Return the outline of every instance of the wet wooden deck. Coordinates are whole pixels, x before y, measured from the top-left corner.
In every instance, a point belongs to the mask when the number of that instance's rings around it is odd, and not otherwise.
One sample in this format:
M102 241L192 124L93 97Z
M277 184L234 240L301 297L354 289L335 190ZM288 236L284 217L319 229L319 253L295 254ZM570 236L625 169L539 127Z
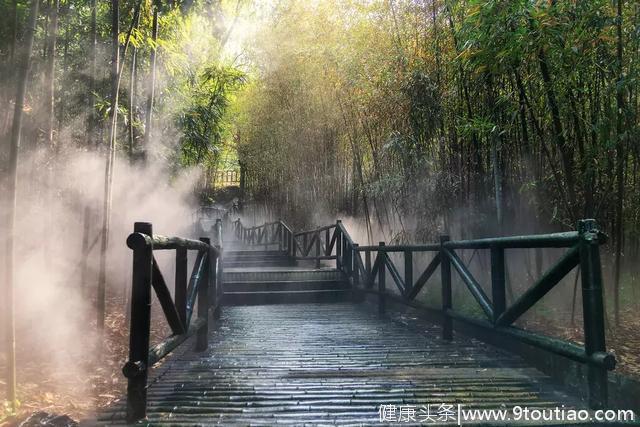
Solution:
M346 303L326 304L288 304L225 307L221 319L212 330L208 350L202 353L193 352L193 342L186 342L155 371L149 387L148 419L142 424L161 425L379 425L379 405L394 405L415 408L415 422L389 424L402 425L420 424L436 425L421 418L427 408L432 414L440 404L462 404L469 408L502 408L514 406L546 407L582 405L555 388L541 372L527 366L519 357L460 334L451 342L441 341L439 328L415 320L411 328L389 318L380 318L366 303L356 304ZM99 415L99 424L124 425L124 405L120 402Z

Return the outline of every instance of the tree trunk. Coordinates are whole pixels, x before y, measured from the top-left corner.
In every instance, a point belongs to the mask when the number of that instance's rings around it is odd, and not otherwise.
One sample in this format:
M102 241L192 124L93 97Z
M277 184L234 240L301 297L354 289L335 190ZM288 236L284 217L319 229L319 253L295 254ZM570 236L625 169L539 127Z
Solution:
M97 325L98 331L102 332L104 328L106 301L106 258L108 246L108 236L110 228L110 221L112 197L113 171L115 160L117 125L117 113L119 101L119 90L122 73L120 65L119 26L119 0L112 0L111 4L112 12L112 58L111 77L112 91L111 95L112 103L111 119L107 157L105 164L103 203L103 214L100 257L97 296ZM136 4L131 24L127 33L122 56L126 55L132 32L138 20L142 0L139 0Z
M106 259L110 226L110 219L112 199L112 191L113 169L115 158L115 149L117 126L118 94L119 90L119 61L120 57L119 34L119 0L111 0L112 27L111 25L112 47L111 80L111 123L109 135L109 142L106 157L105 168L103 202L103 210L100 258L97 297L97 329L101 332L104 328L106 301Z
M49 2L48 14L49 22L48 36L46 40L46 54L45 83L45 128L44 132L45 142L47 147L53 155L55 151L54 142L55 100L55 78L56 52L58 25L58 20L59 0L53 0ZM55 181L55 158L46 170L48 186L46 189L46 202L50 207L54 202L53 197ZM44 240L42 246L44 255L45 265L48 270L51 266L51 246L50 235L44 231ZM45 229L51 229L54 227L52 215L48 215L42 224Z
M614 300L615 322L619 326L620 318L620 283L622 255L624 240L624 219L623 215L624 195L624 185L625 151L623 122L624 108L625 110L623 81L624 77L623 72L623 42L622 25L623 17L622 12L623 0L617 0L617 7L616 25L617 37L617 69L618 79L616 87L616 135L617 139L616 150L616 188L617 192L615 212L615 248L614 271Z
M97 65L97 0L91 0L91 18L90 45L89 49L90 55L90 76L89 99L89 106L91 110L88 122L87 143L88 147L93 144L97 145L99 139L95 137L95 130L97 123L96 105L95 98Z
M6 232L5 265L5 275L4 280L5 288L4 299L5 303L4 316L7 362L7 398L13 411L16 407L15 334L14 305L14 246L18 175L17 170L24 104L31 61L31 55L38 11L39 0L31 0L30 15L25 38L25 44L18 70L18 82L16 92L14 114L13 118L8 167Z
M69 27L67 23L67 27L65 33L64 47L62 53L63 57L61 71L61 76L67 76L69 71ZM59 102L56 115L57 117L57 123L58 133L62 128L64 120L65 108L65 102ZM59 93L64 93L64 79L60 83L60 87L58 90Z
M503 192L502 173L499 152L500 138L498 126L499 118L496 109L496 98L494 88L492 74L487 75L488 104L491 109L491 116L494 127L491 131L490 138L491 147L490 151L494 183L494 190L495 200L497 229L502 233L503 217Z
M471 152L470 159L472 168L469 179L471 192L474 196L473 201L475 204L479 204L482 198L481 189L483 186L481 181L484 175L484 170L482 162L482 157L480 143L476 132L472 131L470 136L471 142ZM463 97L468 121L473 121L474 117L469 88L469 83L465 71L460 63L458 66L458 77L462 86ZM448 2L445 2L445 8L456 54L460 55L461 51L453 19L452 11Z
M553 132L553 138L559 150L562 162L565 179L567 186L569 209L568 213L571 220L575 222L577 218L575 214L576 204L576 196L573 166L573 150L567 143L565 138L557 100L555 93L547 59L544 50L541 48L538 52L538 61L541 74L543 81L547 99L551 113Z
M130 75L129 95L128 124L128 134L129 144L128 149L129 161L132 162L133 160L135 137L134 118L135 118L134 112L136 100L136 91L137 69L137 50L134 45L132 52ZM138 22L135 23L136 27L138 26Z
M46 87L46 97L45 110L46 118L45 139L48 147L53 149L54 139L55 83L55 62L58 26L58 20L59 0L53 0L50 5L49 12L50 25L47 43L47 63L45 75Z
M149 80L145 116L145 131L143 145L143 151L145 154L150 142L152 129L152 119L155 90L156 68L156 47L158 28L158 21L159 5L154 3L153 10L153 19L152 34L153 46L151 51L150 60L151 71Z
M13 0L12 7L13 7L12 14L12 38L10 48L10 56L9 58L10 62L13 62L18 41L18 0Z

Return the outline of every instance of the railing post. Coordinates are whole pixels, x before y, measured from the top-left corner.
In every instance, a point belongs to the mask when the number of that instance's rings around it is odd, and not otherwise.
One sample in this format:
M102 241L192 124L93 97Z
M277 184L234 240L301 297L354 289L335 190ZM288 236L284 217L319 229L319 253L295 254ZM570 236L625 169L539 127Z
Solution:
M357 261L355 257L357 253L356 254L356 249L358 245L356 243L352 243L350 251L350 256L351 274L354 274L357 270Z
M223 234L222 221L219 217L218 219L216 219L215 229L216 231L214 244L222 246L223 242Z
M358 251L359 244L355 243L353 245L353 252L352 256L354 267L352 276L353 278L353 283L351 291L351 298L352 302L356 303L360 302L360 288L362 284L362 273L359 265L358 260L361 260L360 255Z
M315 236L316 236L315 246L316 260L316 268L320 269L321 264L321 260L320 259L321 253L320 232L316 232Z
M278 246L278 250L281 251L283 250L283 229L281 220L279 220L277 226L277 232Z
M585 352L589 356L597 352L606 352L605 330L604 323L604 312L601 265L599 251L599 230L596 221L592 219L586 219L578 221L578 231L580 235L580 264L581 272ZM606 369L589 363L588 368L588 397L590 407L594 409L606 407L608 399L607 376Z
M214 242L218 242L219 238L218 233L218 221L217 219L215 224L214 224L211 236Z
M450 240L449 235L444 235L440 237L440 259L442 295L442 312L443 316L442 333L442 338L449 341L453 339L453 323L452 319L447 313L452 307L451 267L450 261L442 247L444 243Z
M349 276L352 275L353 271L353 248L350 244L347 238L343 239L344 243L343 255L344 253L346 260L346 262L344 263L346 267L346 271Z
M279 238L279 223L277 223L270 226L271 230L272 237L269 241L269 243L271 243L275 244Z
M213 314L216 320L220 319L222 313L223 293L224 276L223 263L223 259L224 255L222 246L215 246L218 251L218 255L216 258L216 268L215 272L216 274L215 289L214 291L216 295L216 307Z
M308 255L308 246L307 248L308 242L308 235L309 234L305 233L303 235L303 244L302 256L305 257Z
M404 292L406 294L412 290L414 282L413 279L413 252L410 250L404 250L404 276L405 288Z
M353 251L352 257L354 261L353 263L354 267L352 276L353 278L353 284L354 288L355 288L359 287L360 283L360 271L357 260L358 255L358 250L359 244L355 243L354 242L353 249L352 253Z
M491 274L492 292L493 312L494 316L493 321L495 323L499 316L504 313L506 306L505 281L506 280L505 269L505 259L504 248L498 247L491 247Z
M365 254L365 268L367 275L365 278L366 282L366 286L367 288L371 288L373 286L373 282L374 278L373 279L372 274L371 251L366 249Z
M325 249L324 254L325 256L329 256L331 255L331 251L329 250L330 246L331 238L331 229L329 228L328 227L325 231Z
M209 291L209 308L214 307L214 315L217 310L220 301L218 291L218 283L219 279L218 270L218 261L219 257L218 252L214 254L211 250L210 270L211 276ZM219 245L215 245L216 249L220 247Z
M349 259L351 252L351 248L349 247L349 243L346 237L342 234L342 241L341 239L342 247L341 251L342 257L341 261L343 269L347 275L351 275L350 264L350 259Z
M296 250L295 239L294 233L290 231L286 231L288 232L289 240L289 244L290 256L295 258L296 254Z
M198 289L198 318L205 321L204 325L198 330L196 340L196 351L202 351L206 350L208 346L209 306L209 299L208 294L211 283L213 273L212 270L212 260L213 256L211 248L207 252L204 256L207 258L205 260L204 277L200 278ZM210 245L210 238L203 238L198 239L208 245Z
M185 328L185 332L189 328L186 324L187 316L187 293L188 259L187 250L184 248L178 248L176 251L175 284L174 297L176 309L180 319Z
M384 316L386 309L386 265L384 258L386 256L386 252L382 251L378 251L377 256L380 260L379 262L378 277L378 312L379 316ZM383 247L385 246L385 242L379 242L379 246Z
M153 246L146 246L133 249L133 268L131 306L130 340L129 347L129 360L123 368L124 375L128 378L127 393L127 421L132 422L146 417L147 395L148 362L150 327L150 315L153 257ZM136 222L134 226L134 232L152 236L152 223Z
M337 220L336 223L336 243L335 241L336 249L336 268L341 271L342 265L342 237L341 226L341 220Z

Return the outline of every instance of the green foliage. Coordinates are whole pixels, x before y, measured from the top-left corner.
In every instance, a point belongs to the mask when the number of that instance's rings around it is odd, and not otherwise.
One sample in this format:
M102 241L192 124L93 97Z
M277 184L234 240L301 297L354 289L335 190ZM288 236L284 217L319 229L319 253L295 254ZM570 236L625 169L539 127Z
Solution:
M521 210L529 215L525 225L541 219L555 227L573 224L577 216L594 215L604 224L614 223L616 170L624 169L624 224L630 236L640 236L640 211L637 200L640 153L635 142L640 135L638 97L640 36L640 9L632 2L623 2L621 73L617 61L617 3L606 0L578 1L481 0L387 1L380 0L251 2L237 0L160 2L159 40L151 39L153 0L142 1L139 27L134 28L121 82L118 137L120 150L127 147L131 52L136 48L138 84L134 86L134 141L141 141L152 50L157 47L158 77L153 115L159 156L168 159L174 169L197 166L212 170L226 161L235 162L235 150L249 172L253 195L293 211L303 206L312 218L318 209L363 215L388 227L404 227L408 217L417 231L436 234L458 212L471 212L471 222L491 221L499 204L518 223ZM97 73L91 75L91 1L61 0L55 83L56 121L62 129L73 127L72 140L78 146L99 139L100 131L89 137L79 123L103 126L110 110L110 2L97 1ZM44 3L38 22L27 110L32 127L24 142L36 146L44 128L40 114L45 104L42 75L46 64L47 7ZM0 47L0 77L9 83L15 71L15 61L9 57L13 36L13 0L0 0ZM120 0L120 41L126 36L137 0ZM18 39L23 35L28 1L17 0ZM233 57L225 47L228 36L246 39L242 48L235 39ZM234 32L228 32L240 7L243 11ZM624 152L621 166L615 159L622 139ZM3 103L10 102L12 91L0 91ZM624 105L619 112L616 97L621 92ZM622 116L622 130L615 125ZM11 122L3 114L0 123Z
M216 65L210 65L191 81L188 90L191 95L191 103L187 108L179 113L177 120L178 126L182 133L180 144L181 155L180 159L183 166L206 165L216 165L219 159L223 139L226 135L226 129L224 121L229 102L229 94L240 87L245 81L245 74L235 68Z
M404 227L409 220L419 233L434 234L462 215L465 228L481 231L495 220L498 205L518 232L535 231L533 224L542 223L550 229L574 225L577 216L596 216L602 224L612 224L615 204L614 169L625 168L625 195L637 193L639 151L628 144L621 167L612 162L620 137L632 142L639 133L634 82L638 82L638 8L624 1L622 79L617 68L616 2L597 0L590 2L555 2L519 0L436 0L432 2L351 0L347 2L283 2L260 17L258 34L248 42L255 78L236 102L234 120L240 136L239 157L253 176L253 194L289 211L307 207L312 218L317 210L363 214L387 228ZM626 198L624 220L630 234L638 233L638 203ZM616 133L616 94L624 91L624 132Z

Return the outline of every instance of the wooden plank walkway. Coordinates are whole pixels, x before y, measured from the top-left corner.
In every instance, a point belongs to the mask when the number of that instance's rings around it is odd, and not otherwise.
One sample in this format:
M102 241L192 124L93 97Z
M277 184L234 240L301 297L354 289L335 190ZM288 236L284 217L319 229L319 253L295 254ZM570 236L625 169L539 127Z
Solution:
M379 406L390 404L401 406L415 405L416 425L426 406L433 412L438 404L462 404L470 408L503 408L518 405L533 407L578 406L582 405L550 385L546 376L525 364L519 357L460 334L451 342L441 341L439 327L416 323L411 328L387 318L381 318L366 304L335 303L331 304L288 304L225 307L221 319L212 330L208 351L193 353L193 342L187 342L158 368L149 387L148 419L142 422L153 425L379 425ZM124 405L120 402L101 414L99 424L124 425Z

